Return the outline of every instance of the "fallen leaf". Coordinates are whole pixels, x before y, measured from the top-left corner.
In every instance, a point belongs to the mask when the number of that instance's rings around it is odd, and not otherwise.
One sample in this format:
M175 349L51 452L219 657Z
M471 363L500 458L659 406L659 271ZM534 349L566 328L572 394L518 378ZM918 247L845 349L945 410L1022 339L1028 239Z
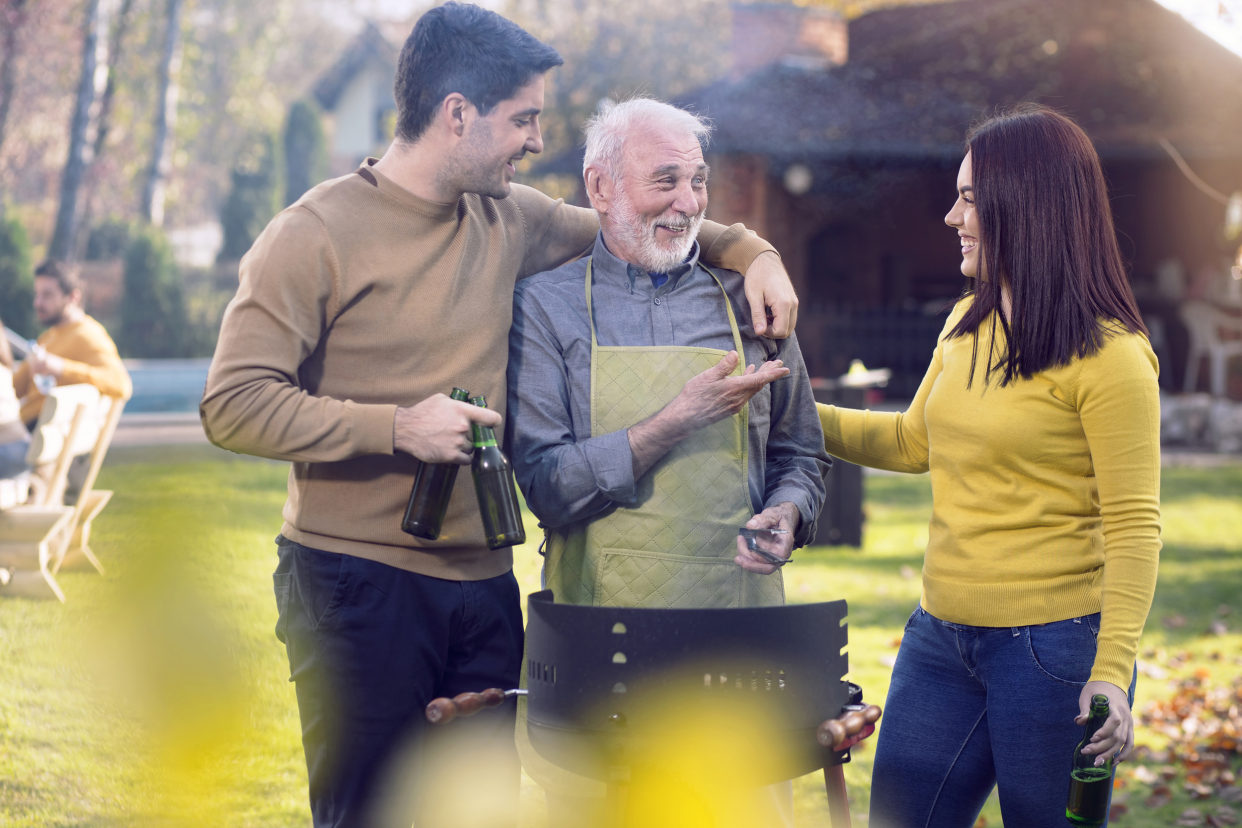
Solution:
M1137 668L1139 673L1154 680L1164 680L1168 675L1167 671L1152 663L1140 659L1137 662Z
M1185 616L1178 614L1169 616L1165 616L1162 621L1164 627L1171 630L1178 629L1185 627L1188 622Z
M902 642L902 637L898 637L891 640L887 645L891 648L899 648Z
M1227 802L1238 803L1242 803L1242 788L1232 786L1223 789L1220 793L1220 798Z
M1210 786L1192 782L1186 782L1184 788L1191 798L1196 800L1209 799L1213 794L1213 790Z
M1221 604L1217 610L1217 614L1222 617L1226 617L1232 613L1232 606L1225 604Z
M1238 813L1232 807L1226 806L1221 806L1214 811L1212 815L1219 824L1224 825L1237 825L1239 821Z
M1170 803L1171 799L1168 795L1160 794L1154 794L1145 800L1144 805L1150 809L1158 809Z
M1228 626L1222 621L1218 620L1213 622L1209 625L1208 632L1219 637L1228 634Z
M896 656L890 655L884 655L879 658L880 663L884 666L890 668L895 667L896 660Z
M1178 826L1201 826L1205 824L1204 815L1197 809L1191 808L1183 811L1175 824Z
M1149 784L1156 782L1159 777L1148 767L1144 765L1138 765L1133 767L1131 774L1133 778L1142 783Z
M900 576L904 579L908 580L915 577L915 572L911 566L903 565L900 569Z
M1110 806L1108 817L1109 820L1114 820L1126 814L1129 809L1125 804L1115 803Z
M981 815L977 819L974 825L974 828L986 828L987 824L987 818Z

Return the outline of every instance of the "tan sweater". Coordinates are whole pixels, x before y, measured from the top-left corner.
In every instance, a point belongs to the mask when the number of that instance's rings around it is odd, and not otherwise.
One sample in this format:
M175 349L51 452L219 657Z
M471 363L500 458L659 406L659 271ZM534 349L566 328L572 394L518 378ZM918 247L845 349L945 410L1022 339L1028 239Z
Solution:
M95 386L104 395L125 400L132 396L132 383L119 355L115 344L103 326L89 315L84 315L80 320L54 326L40 335L37 341L49 353L63 358L65 363L63 374L57 385L88 384ZM29 365L24 362L14 371L13 384L17 396L23 399L21 410L22 421L28 423L38 418L44 399L32 381Z
M497 200L468 193L452 205L426 202L385 178L368 161L359 172L317 186L271 222L241 263L239 291L227 309L201 407L204 429L213 443L234 451L292 462L282 533L291 540L315 548L362 557L423 574L454 580L477 580L501 575L512 567L511 550L488 551L468 468L459 473L440 540L428 542L403 533L399 525L410 493L416 460L393 449L394 410L458 386L485 397L503 416L506 400L505 375L514 286L519 278L556 267L589 251L599 228L595 212L557 202L528 187L514 185L509 199ZM729 228L705 222L700 238L708 262L743 272L756 255L772 248L739 225Z

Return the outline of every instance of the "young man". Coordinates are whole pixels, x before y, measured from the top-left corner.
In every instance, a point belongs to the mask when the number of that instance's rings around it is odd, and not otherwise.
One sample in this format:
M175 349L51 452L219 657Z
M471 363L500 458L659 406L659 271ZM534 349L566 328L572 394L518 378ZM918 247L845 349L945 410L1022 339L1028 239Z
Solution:
M500 424L506 400L505 370L514 284L525 276L558 266L588 250L599 227L593 212L565 205L510 181L521 158L543 150L539 127L545 72L562 63L558 54L512 23L476 6L448 3L424 14L401 51L395 90L398 114L396 141L378 162L368 159L355 174L322 184L275 218L242 262L240 290L226 313L202 404L204 430L220 447L293 462L274 582L280 614L277 633L286 644L302 722L315 826L409 825L419 802L444 789L409 794L410 781L445 763L426 758L423 709L432 698L491 687L516 688L522 651L522 620L510 549L487 550L472 485L459 476L439 540L424 542L400 531L416 463L468 463L470 423ZM470 793L446 798L478 812L428 818L428 824L513 824L519 780L513 739L513 704L452 725L451 740L492 746L493 764L462 772ZM774 254L763 254L751 273L757 307L772 306L776 327L791 328L797 303ZM713 225L703 231L709 259L739 270L770 248L743 229ZM454 386L487 396L491 411L444 396Z
M103 326L83 311L81 286L76 274L69 266L53 259L40 263L35 272L34 310L40 323L48 327L36 340L44 352L41 356L32 354L14 371L13 382L17 397L22 398L21 419L29 427L37 421L45 396L34 386L32 375L51 375L59 386L82 383L94 385L103 395L125 400L132 396L132 383L119 355L115 344Z

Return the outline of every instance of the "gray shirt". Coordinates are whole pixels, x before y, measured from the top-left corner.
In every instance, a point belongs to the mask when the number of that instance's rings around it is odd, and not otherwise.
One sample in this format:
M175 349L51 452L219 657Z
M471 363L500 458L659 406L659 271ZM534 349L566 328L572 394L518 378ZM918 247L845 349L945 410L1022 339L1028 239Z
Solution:
M593 518L615 506L635 503L636 491L627 429L592 436L590 422L591 333L585 297L586 259L518 281L515 292L508 367L507 449L528 505L543 525L556 528ZM749 401L749 490L755 513L781 502L793 502L802 517L795 541L800 546L813 536L814 524L826 496L822 476L830 464L807 373L795 336L777 341L755 335L740 273L719 270L741 332L747 365L781 358L791 375L766 386ZM600 346L688 346L733 351L734 345L723 294L711 274L698 264L697 243L686 263L670 271L668 281L656 289L646 272L615 257L599 235L592 255L593 301L597 340Z

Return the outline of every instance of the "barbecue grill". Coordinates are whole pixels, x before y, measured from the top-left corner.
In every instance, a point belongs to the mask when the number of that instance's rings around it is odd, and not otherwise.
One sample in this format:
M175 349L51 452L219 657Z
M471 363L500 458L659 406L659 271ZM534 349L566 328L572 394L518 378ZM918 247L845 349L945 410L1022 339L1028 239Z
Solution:
M509 693L526 695L526 728L531 746L547 761L571 773L606 783L610 814L617 825L624 824L628 785L635 776L660 772L659 757L670 740L668 701L711 717L724 709L761 728L739 727L737 741L721 748L728 756L744 757L763 746L763 761L746 762L740 783L759 787L824 769L833 828L848 828L850 823L840 765L849 761L849 749L838 751L820 745L815 735L821 724L849 709L861 709L861 689L842 680L848 668L846 601L737 609L656 609L584 606L554 603L550 589L528 596L525 690L493 691L434 701L427 711L431 721L446 721L459 714L455 704L475 696L460 714L501 703ZM731 734L730 721L721 720L720 732Z

